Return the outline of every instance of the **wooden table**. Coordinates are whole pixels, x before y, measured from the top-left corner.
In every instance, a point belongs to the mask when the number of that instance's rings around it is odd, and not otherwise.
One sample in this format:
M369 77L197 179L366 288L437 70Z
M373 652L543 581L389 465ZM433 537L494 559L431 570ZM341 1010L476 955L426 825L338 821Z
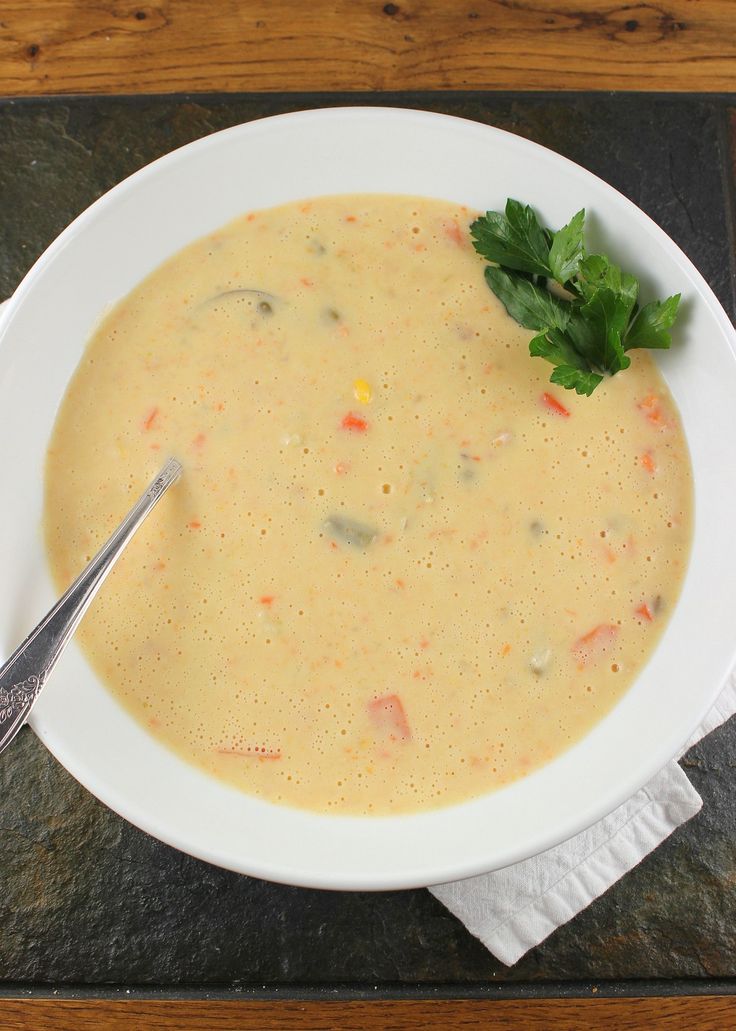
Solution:
M266 3L104 0L4 0L0 5L0 95L20 97L53 94L398 90L609 90L695 92L733 92L736 88L736 3L732 0L662 0L658 3L534 0L403 0L396 3L314 0L309 6L283 0ZM0 1000L0 1026L9 1029L128 1029L343 1028L409 1027L568 1029L692 1028L707 1031L736 1028L736 995L728 994L607 998L594 987L587 998L483 999L356 999L338 1002L134 997L60 998L50 992Z
M402 0L385 3L362 0L314 0L306 5L292 0L203 2L198 0L3 0L0 10L0 95L199 91L466 89L514 90L603 89L682 91L733 91L736 73L736 22L733 0L660 0L656 3L595 0Z

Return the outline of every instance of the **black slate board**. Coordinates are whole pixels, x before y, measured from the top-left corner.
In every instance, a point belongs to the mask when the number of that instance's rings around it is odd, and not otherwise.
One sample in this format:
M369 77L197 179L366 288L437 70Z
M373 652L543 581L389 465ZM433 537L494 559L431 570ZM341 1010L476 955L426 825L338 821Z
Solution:
M704 800L704 810L598 901L509 970L497 961L426 891L339 894L279 886L221 871L163 846L105 809L58 766L27 728L0 760L0 992L50 984L68 990L154 986L168 990L278 990L282 996L351 985L377 995L406 990L471 995L493 991L522 995L583 990L592 981L626 992L652 978L655 990L731 990L736 971L736 721L713 734L684 758L685 769ZM733 98L650 95L399 93L47 99L0 102L0 296L9 295L37 256L75 215L116 182L161 154L212 131L272 113L343 104L381 104L438 110L505 128L558 151L604 178L650 214L696 263L733 319L736 306L734 237Z

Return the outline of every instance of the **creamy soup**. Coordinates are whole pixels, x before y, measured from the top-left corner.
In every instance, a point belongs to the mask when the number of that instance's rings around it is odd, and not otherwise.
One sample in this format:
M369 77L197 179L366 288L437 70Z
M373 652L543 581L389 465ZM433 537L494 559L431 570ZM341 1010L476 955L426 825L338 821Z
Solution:
M88 560L170 454L182 460L186 472L136 537L85 620L80 637L89 660L118 699L157 739L209 773L272 802L331 812L383 814L433 808L489 792L547 763L586 733L625 692L651 653L679 593L691 538L692 485L687 448L674 405L648 353L634 352L631 369L605 382L589 399L550 385L548 364L528 355L529 332L516 325L488 289L466 229L474 213L446 202L393 196L339 196L251 213L188 247L155 271L105 318L90 342L60 410L47 461L46 536L56 583L62 589Z

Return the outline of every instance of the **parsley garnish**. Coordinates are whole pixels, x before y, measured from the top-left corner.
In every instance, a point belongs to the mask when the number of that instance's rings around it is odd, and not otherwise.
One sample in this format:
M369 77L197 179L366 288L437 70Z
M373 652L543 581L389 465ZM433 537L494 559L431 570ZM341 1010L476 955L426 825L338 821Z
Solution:
M542 357L554 365L550 381L589 396L607 374L615 374L631 365L627 352L635 348L669 348L671 341L669 331L676 318L680 294L638 307L639 282L602 255L587 255L584 242L584 209L556 233L541 225L531 207L509 198L504 213L489 211L470 225L475 250L491 264L485 270L486 282L519 324L538 333L529 344L530 355ZM554 293L547 287L555 283L563 289Z

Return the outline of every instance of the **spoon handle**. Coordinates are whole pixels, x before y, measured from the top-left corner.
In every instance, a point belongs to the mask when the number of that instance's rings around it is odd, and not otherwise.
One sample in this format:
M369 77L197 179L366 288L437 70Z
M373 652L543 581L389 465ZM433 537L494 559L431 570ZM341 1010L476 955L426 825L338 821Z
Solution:
M6 747L21 728L47 679L105 578L140 525L171 484L177 480L183 469L177 459L171 458L105 544L46 616L0 669L0 752Z

